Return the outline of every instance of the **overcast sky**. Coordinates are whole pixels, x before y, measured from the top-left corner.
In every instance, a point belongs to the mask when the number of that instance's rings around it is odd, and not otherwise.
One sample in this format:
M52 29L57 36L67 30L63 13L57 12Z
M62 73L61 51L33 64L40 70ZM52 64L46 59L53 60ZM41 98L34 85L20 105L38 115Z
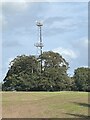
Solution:
M33 54L36 55L37 51L34 45L38 40L38 30L36 25L36 21L42 20L44 25L42 30L43 34L43 40L44 46L43 50L45 51L49 51L49 50L60 53L69 63L70 68L68 72L70 76L71 74L72 76L74 69L75 69L82 66L88 66L88 3L79 3L81 2L73 3L70 2L68 3L62 2L64 3L57 2L59 3L53 3L49 2L45 3L37 2L39 3L21 2L22 3L16 2L6 2L8 3L3 3L2 8L2 14L0 14L0 27L2 22L2 73L2 77L3 79L6 73L7 73L10 61L16 57L16 56L24 54L29 55Z

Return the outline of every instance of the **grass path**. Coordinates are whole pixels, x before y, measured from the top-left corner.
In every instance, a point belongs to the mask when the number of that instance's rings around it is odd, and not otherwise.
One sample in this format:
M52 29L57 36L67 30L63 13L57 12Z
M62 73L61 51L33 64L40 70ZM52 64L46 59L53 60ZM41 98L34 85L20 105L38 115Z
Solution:
M9 118L70 118L87 117L88 115L88 109L90 106L88 103L88 93L84 92L67 92L63 91L65 92L3 92L2 95L2 117Z

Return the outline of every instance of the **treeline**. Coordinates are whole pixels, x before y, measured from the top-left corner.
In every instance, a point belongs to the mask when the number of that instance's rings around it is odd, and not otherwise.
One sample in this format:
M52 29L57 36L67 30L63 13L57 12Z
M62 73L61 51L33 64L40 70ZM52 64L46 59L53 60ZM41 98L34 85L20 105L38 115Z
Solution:
M50 51L42 53L42 56L37 57L32 55L28 56L24 55L18 56L10 63L10 67L6 75L6 76L3 81L2 88L3 91L14 91L12 90L21 91L90 91L89 86L89 82L90 68L83 68L85 67L77 68L74 72L74 73L73 77L68 76L67 71L69 68L69 64L59 53L55 53L51 51ZM42 70L41 67L41 61L42 63Z
M2 89L2 82L0 82L0 92Z

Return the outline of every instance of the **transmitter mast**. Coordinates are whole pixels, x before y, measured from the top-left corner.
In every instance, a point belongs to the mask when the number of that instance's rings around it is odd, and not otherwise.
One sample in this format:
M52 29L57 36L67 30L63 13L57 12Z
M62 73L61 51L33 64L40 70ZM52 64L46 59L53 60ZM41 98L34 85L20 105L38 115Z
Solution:
M42 49L44 46L42 42L42 29L43 23L40 22L36 22L36 24L39 29L39 42L38 42L34 45L38 48L36 49L39 49L40 53L40 71L42 74Z

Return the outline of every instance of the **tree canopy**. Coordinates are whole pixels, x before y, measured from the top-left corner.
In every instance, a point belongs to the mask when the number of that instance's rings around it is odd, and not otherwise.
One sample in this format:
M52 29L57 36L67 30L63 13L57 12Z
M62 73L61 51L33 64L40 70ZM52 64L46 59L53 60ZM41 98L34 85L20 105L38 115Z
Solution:
M80 91L89 91L89 87L90 75L90 68L86 68L82 67L81 68L77 68L74 72L74 76L73 77L75 81L75 85L77 90Z
M60 54L52 52L53 51L47 51L49 52L44 52L42 55L37 58L34 56L28 56L24 55L18 56L10 63L10 67L5 78L4 79L3 90L13 90L24 91L35 90L39 91L40 90L49 91L62 90L66 88L70 81L68 76L67 73L68 65L69 65L66 61ZM40 60L42 56L42 65L43 63L42 71L42 75L40 72Z
M74 75L73 77L69 77L67 73L68 67L69 69L69 64L59 53L55 53L51 51L46 51L48 52L43 52L42 56L37 57L33 55L28 56L24 55L18 56L12 61L10 62L10 66L5 78L4 77L4 82L2 86L3 90L8 91L16 90L17 91L55 91L72 90L85 91L89 91L88 86L89 79L88 75L90 74L90 69L88 68L78 68L74 71ZM41 74L40 70L41 58L42 60L42 72Z

